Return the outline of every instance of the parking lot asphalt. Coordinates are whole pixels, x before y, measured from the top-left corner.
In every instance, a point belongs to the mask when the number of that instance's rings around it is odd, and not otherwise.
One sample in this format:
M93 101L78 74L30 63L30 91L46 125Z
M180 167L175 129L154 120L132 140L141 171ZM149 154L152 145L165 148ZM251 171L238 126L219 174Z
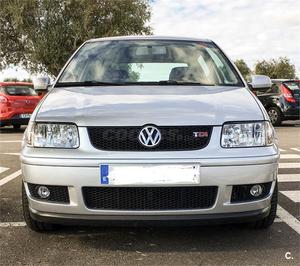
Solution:
M286 123L276 129L279 139L281 154L279 170L279 198L278 215L273 226L266 230L256 230L247 228L240 225L229 225L186 227L104 227L97 228L87 227L62 227L56 232L49 234L41 234L30 231L25 225L22 215L21 204L21 181L19 153L24 128L18 131L8 128L0 129L0 265L16 265L20 264L33 265L173 265L300 265L300 138L300 121Z

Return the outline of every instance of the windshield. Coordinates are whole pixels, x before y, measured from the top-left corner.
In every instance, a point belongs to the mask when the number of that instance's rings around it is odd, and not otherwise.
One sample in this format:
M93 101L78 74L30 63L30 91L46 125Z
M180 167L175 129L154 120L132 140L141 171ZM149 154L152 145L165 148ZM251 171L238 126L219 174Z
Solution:
M36 96L37 94L32 87L26 86L5 86L4 88L5 92L9 95L16 96Z
M300 81L289 81L287 82L283 82L283 84L285 84L289 89L293 91L296 90L300 90Z
M194 84L216 86L214 85L242 86L243 84L232 65L224 55L213 43L184 41L146 40L135 40L115 41L99 41L86 43L76 54L65 69L57 82L56 86L89 85L97 84L100 85L110 84L114 85L139 84L146 84L150 85L163 84Z

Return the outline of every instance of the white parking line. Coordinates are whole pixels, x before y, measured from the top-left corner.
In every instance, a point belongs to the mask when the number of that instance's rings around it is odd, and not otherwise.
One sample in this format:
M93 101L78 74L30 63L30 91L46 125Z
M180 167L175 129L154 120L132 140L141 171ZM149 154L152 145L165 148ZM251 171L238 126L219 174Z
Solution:
M298 163L279 163L279 168L283 169L290 168L300 168L300 162Z
M4 167L0 167L0 174L8 170L9 168Z
M282 159L299 159L300 157L300 155L298 154L281 154L280 157Z
M300 152L300 148L292 148L290 149L298 152Z
M299 234L300 234L300 223L298 219L293 216L288 212L280 206L278 204L277 209L277 215L281 220L287 224Z
M279 174L278 177L278 181L281 182L300 182L300 174Z
M24 222L1 222L0 225L0 227L22 227L26 226L26 223Z
M0 143L20 143L23 141L21 140L10 140L6 141L0 141Z
M19 170L6 177L0 180L0 186L2 186L8 182L21 175L21 170Z
M296 191L281 191L279 192L283 194L294 202L296 202L294 203L300 202L300 191L298 190L294 190Z
M19 153L5 153L3 154L12 155L19 156L21 154ZM300 156L299 157L300 159Z
M287 151L286 150L279 148L279 151L283 152Z

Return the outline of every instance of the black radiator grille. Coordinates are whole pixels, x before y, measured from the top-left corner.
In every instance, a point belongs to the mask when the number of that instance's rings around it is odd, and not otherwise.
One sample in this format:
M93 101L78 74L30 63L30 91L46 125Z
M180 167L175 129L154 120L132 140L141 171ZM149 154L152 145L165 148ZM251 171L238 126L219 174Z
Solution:
M84 200L87 207L91 209L116 210L169 210L192 209L200 209L209 208L213 206L215 202L218 190L216 186L204 186L202 187L198 186L196 187L83 187L82 190Z
M201 149L207 146L209 142L212 131L212 126L157 126L161 134L161 142L156 146L151 148L143 146L138 139L138 135L143 127L88 127L88 132L91 143L96 149L114 151L180 151ZM195 137L195 133L200 133L200 134Z

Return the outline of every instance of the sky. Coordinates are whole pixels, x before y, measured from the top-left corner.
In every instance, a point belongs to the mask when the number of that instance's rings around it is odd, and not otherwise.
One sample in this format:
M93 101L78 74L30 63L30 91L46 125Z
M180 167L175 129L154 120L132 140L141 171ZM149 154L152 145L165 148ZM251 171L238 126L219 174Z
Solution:
M218 44L232 60L240 59L244 59L251 69L253 69L255 62L262 59L278 58L280 56L287 56L296 67L297 75L300 77L300 0L151 0L152 13L151 24L155 35L200 37L198 38L210 39ZM17 77L21 79L29 77L29 73L19 67L8 69L0 73L0 82L5 77Z

